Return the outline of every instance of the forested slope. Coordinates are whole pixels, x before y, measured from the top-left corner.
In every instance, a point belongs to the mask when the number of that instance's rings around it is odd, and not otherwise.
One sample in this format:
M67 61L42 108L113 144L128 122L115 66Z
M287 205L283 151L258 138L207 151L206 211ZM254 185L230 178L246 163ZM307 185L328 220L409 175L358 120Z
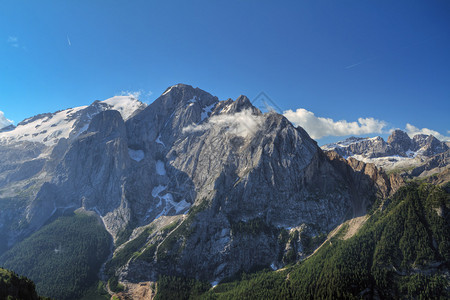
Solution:
M98 280L97 276L100 266L107 258L110 246L110 237L101 223L100 219L92 213L77 212L68 216L63 216L58 218L15 246L0 257L0 265L26 276L35 282L38 293L57 299L73 299L80 298L87 289Z

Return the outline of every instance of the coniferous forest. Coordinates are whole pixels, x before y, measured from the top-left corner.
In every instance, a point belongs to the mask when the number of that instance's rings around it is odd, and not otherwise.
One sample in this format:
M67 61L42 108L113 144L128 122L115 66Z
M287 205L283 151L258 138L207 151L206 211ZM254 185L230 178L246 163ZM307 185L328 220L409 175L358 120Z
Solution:
M76 212L58 218L15 246L0 257L0 265L32 280L36 283L38 294L57 299L78 299L98 280L98 270L109 254L111 241L99 218L92 213Z

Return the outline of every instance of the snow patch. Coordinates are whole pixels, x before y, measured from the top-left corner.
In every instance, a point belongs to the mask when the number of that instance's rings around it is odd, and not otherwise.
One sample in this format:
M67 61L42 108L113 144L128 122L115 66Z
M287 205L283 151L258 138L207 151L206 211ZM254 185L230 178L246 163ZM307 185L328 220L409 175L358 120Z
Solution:
M188 103L193 103L197 102L197 96L194 96L192 99L188 100Z
M143 158L144 160L145 155L143 150L136 150L128 148L128 153L131 159L136 160L134 161L140 162Z
M177 214L184 210L189 208L190 207L190 203L188 202L184 199L182 200L181 201L177 203L175 202L176 205L174 207L176 211Z
M164 176L166 175L166 171L165 167L164 162L163 162L160 160L159 159L156 163L156 173L159 175Z
M161 196L160 194L167 189L167 186L159 185L154 187L152 191L152 196L160 200L156 208L158 208L164 205L161 212L154 218L156 219L167 214L173 209L175 210L176 214L180 214L186 210L192 205L184 199L179 202L175 202L171 193L166 193ZM153 210L154 209L150 209L147 215Z
M203 108L203 112L201 114L201 121L202 121L209 116L209 115L212 111L212 110L216 104L217 103L214 103L210 105Z
M159 185L155 187L154 187L152 191L152 196L156 198L157 197L159 197L159 194L166 189L167 189L167 186Z
M362 155L353 155L352 157L360 161L367 163L372 163L379 167L381 167L386 170L401 169L407 169L421 165L423 161L420 157L416 157L417 153L416 153L411 157L404 157L397 155L383 157L371 158L366 157Z
M72 116L79 111L84 109L88 106L83 106L72 109L69 109L57 112L48 117L48 116L34 120L34 121L17 126L14 130L0 133L0 141L5 143L22 141L37 142L49 145L55 145L60 138L69 138L71 132L73 131L75 123L78 120ZM29 118L27 120L29 121L33 118Z
M136 111L145 107L146 105L138 100L131 96L116 96L103 101L101 102L108 104L110 108L111 109L119 111L119 112L122 116L122 117L125 121L131 117Z
M161 141L161 134L159 134L159 135L155 141L155 142L164 146L165 148L165 144Z

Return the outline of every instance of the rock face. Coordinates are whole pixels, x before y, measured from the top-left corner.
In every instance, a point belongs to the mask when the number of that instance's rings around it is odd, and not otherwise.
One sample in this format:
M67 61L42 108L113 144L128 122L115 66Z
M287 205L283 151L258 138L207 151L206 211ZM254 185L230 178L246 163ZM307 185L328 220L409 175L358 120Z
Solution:
M291 228L299 228L311 235L326 233L348 218L362 215L377 197L387 197L401 185L401 179L395 176L388 177L375 166L352 159L344 159L334 152L324 153L301 127L296 128L283 116L272 112L263 114L244 96L222 101L202 90L183 84L178 84L169 88L146 109L130 98L130 103L115 101L94 102L91 106L30 118L11 131L0 134L0 151L18 157L0 163L0 191L8 195L10 206L0 212L0 234L6 235L11 245L40 227L54 214L62 210L82 207L100 214L106 227L116 241L115 255L107 267L107 273L129 282L156 280L159 274L172 274L217 281L241 271L248 271L256 266L283 266L286 247L282 232ZM377 147L372 153L390 153L394 149L381 139L363 140L352 151L371 146ZM35 136L27 137L19 131L26 126L40 129ZM25 187L26 195L12 192L16 187ZM21 144L21 151L11 154L11 148ZM12 218L19 221L7 225Z
M119 173L116 170L127 166L116 166L117 154L125 152L124 158L129 161L124 120L143 110L146 105L131 97L119 96L103 101L94 101L91 105L38 115L24 120L11 130L0 132L0 237L9 242L0 246L0 253L40 227L54 214L67 209L75 209L83 205L83 198L92 210L95 202L113 201L117 202L117 189L122 189L118 180L110 180ZM115 206L107 207L109 203L96 207L104 213L114 210ZM99 187L106 186L108 191L116 190L113 199ZM115 110L111 113L100 114L109 110Z
M400 153L403 155L401 156L406 156L407 151L410 149L414 148L414 145L412 145L412 142L407 133L403 131L399 130L394 130L390 136L389 135L387 143L393 148L395 154L396 153Z
M11 124L12 125L5 126L7 127L0 128L0 133L3 132L5 132L10 131L15 129L15 126Z

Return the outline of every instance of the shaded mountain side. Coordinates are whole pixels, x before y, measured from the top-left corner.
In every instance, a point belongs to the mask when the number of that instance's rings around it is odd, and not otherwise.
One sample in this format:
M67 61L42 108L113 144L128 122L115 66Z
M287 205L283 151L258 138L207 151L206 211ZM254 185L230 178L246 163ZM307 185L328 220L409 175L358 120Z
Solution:
M388 175L374 164L361 162L351 157L347 159L345 159L333 151L326 151L325 153L328 158L335 169L339 171L343 177L347 179L349 186L353 188L356 192L358 190L362 193L370 194L379 199L385 199L390 196L391 196L401 187L406 183L398 174L392 174ZM367 208L373 204L373 202L369 202L363 203L359 201L355 203L353 218L354 217L365 215Z
M446 299L450 296L450 225L449 221L450 203L450 194L439 187L427 184L413 184L403 187L388 200L383 208L378 210L370 217L357 234L343 241L347 228L344 227L312 256L305 260L276 271L267 270L251 274L242 274L239 279L221 283L197 298L214 299L308 299L316 298L329 299ZM176 286L182 286L186 298L199 293L199 284L178 278L165 277L160 279L162 284L158 286L161 299L171 299L172 283Z
M34 283L26 277L20 276L11 271L1 268L0 269L0 299L23 300L44 300L49 298L42 297L37 294Z
M73 299L80 298L92 284L98 280L97 276L99 272L101 264L106 260L110 250L111 240L99 217L93 213L80 210L75 212L69 210L57 213L65 215L57 217L32 235L16 245L0 257L0 265L4 266L33 280L39 293L57 299Z

